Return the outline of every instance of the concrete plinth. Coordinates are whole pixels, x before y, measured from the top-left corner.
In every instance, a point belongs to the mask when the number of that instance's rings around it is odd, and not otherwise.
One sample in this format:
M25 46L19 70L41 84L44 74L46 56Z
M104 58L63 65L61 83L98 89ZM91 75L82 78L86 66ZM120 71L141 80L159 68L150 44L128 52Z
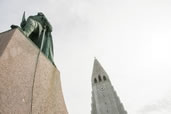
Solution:
M34 43L25 37L18 29L14 29L0 34L0 114L31 114L31 109L33 114L67 114L67 111L63 96L61 87L60 74L57 68L45 57L43 53L40 54L38 61L36 73L35 72L36 62L39 50ZM34 73L35 75L35 81L33 87Z

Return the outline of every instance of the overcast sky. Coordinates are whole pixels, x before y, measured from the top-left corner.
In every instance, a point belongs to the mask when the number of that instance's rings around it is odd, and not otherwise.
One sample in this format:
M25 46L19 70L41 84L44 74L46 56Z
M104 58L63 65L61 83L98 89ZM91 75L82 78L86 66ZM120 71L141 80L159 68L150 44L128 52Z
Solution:
M91 106L91 77L94 57L96 57L107 72L117 93L129 114L171 114L171 0L0 0L0 32L8 30L11 24L19 24L21 20L23 12L26 11L26 17L37 14L37 12L44 12L54 28L52 33L54 42L55 56L55 63L61 73L61 79L64 96L68 111L71 114L90 114Z

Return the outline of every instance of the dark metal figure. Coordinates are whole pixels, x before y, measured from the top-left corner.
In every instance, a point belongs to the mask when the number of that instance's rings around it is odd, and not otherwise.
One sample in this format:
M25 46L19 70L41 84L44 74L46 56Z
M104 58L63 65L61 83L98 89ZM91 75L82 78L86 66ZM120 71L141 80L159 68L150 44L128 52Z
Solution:
M21 29L25 35L25 36L29 38L40 48L42 47L41 51L45 54L50 61L54 64L53 55L54 57L53 48L53 43L51 34L52 30L52 26L51 25L48 21L44 14L40 12L37 15L31 16L30 15L26 21L25 16L25 12L24 12L21 24L20 23ZM11 28L15 28L19 26L13 25L12 24Z

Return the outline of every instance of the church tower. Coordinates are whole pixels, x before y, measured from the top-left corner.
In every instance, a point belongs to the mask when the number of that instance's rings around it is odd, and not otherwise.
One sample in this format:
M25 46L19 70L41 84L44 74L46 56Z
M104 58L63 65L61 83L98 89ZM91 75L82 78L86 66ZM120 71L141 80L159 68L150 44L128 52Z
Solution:
M96 58L94 61L94 63L92 77L91 82L92 80L92 107L91 114L127 114L127 112L125 111L123 106L113 87L107 74L103 68L97 60Z

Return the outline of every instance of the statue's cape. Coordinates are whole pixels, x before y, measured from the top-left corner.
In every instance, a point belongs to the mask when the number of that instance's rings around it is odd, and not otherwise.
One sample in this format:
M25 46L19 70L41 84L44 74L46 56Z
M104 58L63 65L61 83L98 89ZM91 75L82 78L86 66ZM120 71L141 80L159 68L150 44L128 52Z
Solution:
M51 32L52 32L52 27L48 21L45 16L40 16L38 15L34 16L29 16L28 18L24 29L28 29L23 31L28 31L32 33L29 36L29 37L39 48L40 49L42 44L42 48L41 50L50 61L54 64L53 55L53 44Z
M53 61L54 54L53 47L53 43L52 36L50 32L45 32L45 38L42 44L43 46L42 52L48 57L50 61L54 64L54 59Z
M45 31L45 34L43 37L43 32L41 34L39 38L37 39L38 38L33 39L33 42L40 48L42 44L43 48L42 46L42 52L45 54L46 58L47 56L49 60L54 64L53 55L54 57L53 46L53 42L51 32ZM44 37L44 41L43 38Z

